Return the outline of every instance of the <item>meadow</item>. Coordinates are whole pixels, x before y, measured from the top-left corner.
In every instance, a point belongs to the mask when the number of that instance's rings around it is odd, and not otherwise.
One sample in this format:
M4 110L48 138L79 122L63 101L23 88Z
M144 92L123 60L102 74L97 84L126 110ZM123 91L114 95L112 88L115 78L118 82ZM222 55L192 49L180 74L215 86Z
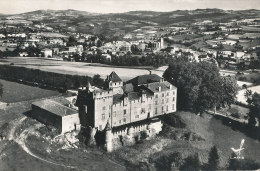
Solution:
M149 69L143 68L137 68L121 67L107 66L100 64L92 64L81 62L74 62L62 61L48 60L41 58L30 58L13 57L15 58L11 58L0 60L0 65L9 65L10 63L14 63L14 66L22 66L27 68L38 69L43 70L41 71L46 71L64 74L75 75L82 75L92 77L97 74L98 74L104 79L113 71L114 71L125 81L140 75L145 74L149 74ZM164 71L155 69L151 70L153 74L157 74L161 77Z
M8 81L0 79L0 82L3 86L3 94L1 98L0 96L0 101L7 103L13 103L18 102L31 100L53 96L59 95L60 94L56 91L43 89L42 88L34 87L26 85Z

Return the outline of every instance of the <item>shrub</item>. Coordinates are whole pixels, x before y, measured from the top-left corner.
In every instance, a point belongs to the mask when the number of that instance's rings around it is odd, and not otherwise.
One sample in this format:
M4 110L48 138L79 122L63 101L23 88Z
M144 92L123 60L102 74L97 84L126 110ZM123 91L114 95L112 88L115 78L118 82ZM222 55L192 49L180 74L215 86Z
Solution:
M240 115L237 113L232 113L231 116L235 118L240 119Z
M163 121L167 124L174 127L179 128L185 128L186 126L186 125L181 119L179 116L172 114L167 114L169 115L164 115Z

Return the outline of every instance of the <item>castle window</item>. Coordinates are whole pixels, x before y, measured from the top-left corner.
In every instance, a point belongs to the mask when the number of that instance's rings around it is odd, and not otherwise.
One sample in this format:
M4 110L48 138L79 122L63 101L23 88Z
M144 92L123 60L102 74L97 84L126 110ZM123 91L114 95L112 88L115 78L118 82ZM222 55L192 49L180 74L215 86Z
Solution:
M170 102L169 101L169 99L166 99L166 103Z
M101 109L105 110L107 108L105 106Z
M116 112L113 112L113 116L116 117Z
M104 121L105 117L105 114L102 114L102 118Z
M158 98L158 94L157 95L156 93L155 98Z
M164 93L162 93L162 97L164 97Z
M162 112L164 112L164 107L162 105Z
M126 122L126 118L124 118L123 121Z
M159 104L157 103L159 102L155 101L155 105Z
M124 109L124 114L126 114L126 109Z
M173 104L172 106L172 110L175 110L175 105Z
M167 92L166 96L169 96L169 92Z
M155 114L157 114L157 108L155 108Z
M175 97L173 97L173 101L175 101Z
M121 124L121 120L119 120L119 124Z
M175 91L173 91L173 95L175 95Z
M135 118L138 119L139 117L139 115L136 115Z
M164 104L164 99L162 99L162 104Z
M166 111L168 111L168 104L166 107Z
M142 108L141 111L141 113L145 113L145 108Z

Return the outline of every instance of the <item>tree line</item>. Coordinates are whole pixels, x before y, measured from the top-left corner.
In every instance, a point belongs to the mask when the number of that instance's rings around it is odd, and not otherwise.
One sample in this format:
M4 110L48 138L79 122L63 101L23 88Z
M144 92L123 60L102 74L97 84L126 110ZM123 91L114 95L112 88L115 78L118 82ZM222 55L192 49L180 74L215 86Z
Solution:
M52 72L42 71L38 69L32 69L23 67L19 67L11 65L2 65L0 68L0 78L1 78L9 80L20 81L26 83L31 84L58 89L63 90L71 89L72 88L77 88L82 86L86 86L88 83L93 81L93 79L87 76L72 75L55 73Z
M135 55L128 53L124 55L120 56L114 55L110 53L109 54L111 55L111 59L104 57L100 51L97 51L97 54L89 54L83 53L82 56L76 54L73 56L76 62L82 61L81 62L97 63L113 65L120 66L152 66L157 67L169 64L171 60L172 62L173 57L170 55L166 53L153 53L145 55Z

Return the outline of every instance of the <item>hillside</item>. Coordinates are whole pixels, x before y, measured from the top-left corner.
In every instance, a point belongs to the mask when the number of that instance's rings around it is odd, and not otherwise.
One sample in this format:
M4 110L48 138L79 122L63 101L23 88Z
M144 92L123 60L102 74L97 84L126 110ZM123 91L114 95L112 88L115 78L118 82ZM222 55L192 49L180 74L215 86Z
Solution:
M180 10L168 12L140 11L133 11L122 13L115 13L103 14L91 13L83 11L69 9L67 10L40 10L14 15L9 15L1 18L1 20L10 19L20 19L31 21L35 24L43 23L49 26L57 29L63 32L76 32L92 34L102 34L110 37L123 35L127 33L145 26L168 26L181 24L186 23L190 23L199 22L205 20L211 20L214 22L228 22L234 19L245 19L249 17L260 17L260 10L250 10L238 11L215 9L207 9L185 10Z

